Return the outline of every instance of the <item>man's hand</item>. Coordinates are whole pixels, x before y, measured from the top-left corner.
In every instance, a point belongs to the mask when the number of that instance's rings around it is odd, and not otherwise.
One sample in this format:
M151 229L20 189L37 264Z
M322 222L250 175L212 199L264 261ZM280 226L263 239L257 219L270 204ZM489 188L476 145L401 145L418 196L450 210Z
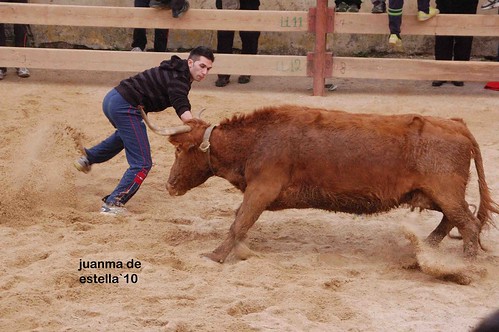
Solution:
M187 112L182 113L180 117L181 119L184 123L189 120L193 118L192 113L189 111L185 111Z

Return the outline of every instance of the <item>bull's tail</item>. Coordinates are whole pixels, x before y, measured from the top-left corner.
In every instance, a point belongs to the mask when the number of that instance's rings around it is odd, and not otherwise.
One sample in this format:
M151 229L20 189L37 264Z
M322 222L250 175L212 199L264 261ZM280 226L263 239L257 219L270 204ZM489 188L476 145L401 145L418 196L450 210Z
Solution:
M468 136L471 141L473 145L472 153L478 177L478 182L480 198L480 203L478 209L477 218L481 221L481 225L482 229L487 225L494 225L491 214L494 213L499 215L499 205L492 200L489 189L486 182L482 156L479 146L476 140L470 132L467 136Z

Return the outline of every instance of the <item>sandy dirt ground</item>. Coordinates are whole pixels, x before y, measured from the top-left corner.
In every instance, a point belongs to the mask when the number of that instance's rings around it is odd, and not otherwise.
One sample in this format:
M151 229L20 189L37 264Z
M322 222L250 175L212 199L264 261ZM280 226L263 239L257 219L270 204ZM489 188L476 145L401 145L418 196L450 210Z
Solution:
M164 188L175 153L165 138L149 133L155 166L139 192L127 205L130 215L121 218L99 215L100 199L112 190L127 167L123 153L105 164L94 165L90 174L77 173L71 162L79 155L78 142L91 147L113 131L101 110L101 102L106 92L130 74L33 70L31 79L18 79L12 70L1 83L0 166L0 331L459 331L470 331L481 319L499 307L499 230L493 228L483 234L482 241L489 251L480 251L475 263L464 262L461 241L446 238L437 249L426 248L421 242L438 224L442 215L432 212L411 212L403 208L375 216L355 216L315 210L290 210L264 213L250 231L248 245L258 256L241 261L232 256L222 265L200 256L214 249L224 238L243 196L222 178L213 178L181 197L170 197ZM195 109L206 108L204 118L211 123L264 106L290 103L360 113L408 113L463 118L481 145L488 183L495 201L499 198L499 93L483 89L484 82L471 82L460 88L449 85L433 89L428 82L406 81L338 80L339 89L322 97L311 97L312 80L305 78L256 77L247 85L236 84L237 76L226 88L215 88L213 74L203 82L192 85L191 100ZM151 117L160 126L180 123L172 110ZM478 204L476 173L472 167L468 202ZM79 269L80 262L105 261L115 264L104 268ZM94 281L94 275L103 277L104 283L82 283L81 278Z

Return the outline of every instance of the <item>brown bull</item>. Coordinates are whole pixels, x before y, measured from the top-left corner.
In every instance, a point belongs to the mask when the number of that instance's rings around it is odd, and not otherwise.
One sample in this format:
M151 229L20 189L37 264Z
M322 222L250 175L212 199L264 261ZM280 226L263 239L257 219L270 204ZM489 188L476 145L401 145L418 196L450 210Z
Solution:
M391 116L349 113L287 105L261 109L249 114L226 119L214 127L199 119L190 120L177 134L173 131L164 132L176 148L175 159L167 184L170 195L181 195L204 182L212 176L223 177L245 194L227 237L208 257L217 262L223 262L231 251L242 243L248 231L263 212L294 208L312 208L358 214L370 214L388 211L401 205L415 208L436 210L444 213L441 222L427 238L428 243L437 246L453 227L457 227L462 236L465 256L472 258L477 255L480 232L485 224L492 223L491 213L499 213L499 207L492 201L485 179L482 158L478 144L462 120L437 118L411 114ZM480 202L476 218L469 209L465 196L470 169L471 159L474 159L478 178ZM155 132L159 130L148 123Z

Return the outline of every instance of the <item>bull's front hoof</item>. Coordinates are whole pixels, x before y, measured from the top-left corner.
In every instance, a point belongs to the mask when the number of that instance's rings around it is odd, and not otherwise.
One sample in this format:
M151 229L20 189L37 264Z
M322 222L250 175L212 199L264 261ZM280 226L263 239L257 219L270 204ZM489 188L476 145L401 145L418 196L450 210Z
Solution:
M435 248L438 247L441 242L445 236L441 236L439 233L438 235L434 234L436 232L434 232L428 236L424 241L424 243L431 247Z
M259 257L259 255L251 250L245 243L241 241L242 242L237 242L234 249L235 256L241 260L246 260L251 257L254 256Z
M213 261L221 264L224 263L224 259L217 254L213 252L209 253L202 254L203 257L206 257Z

